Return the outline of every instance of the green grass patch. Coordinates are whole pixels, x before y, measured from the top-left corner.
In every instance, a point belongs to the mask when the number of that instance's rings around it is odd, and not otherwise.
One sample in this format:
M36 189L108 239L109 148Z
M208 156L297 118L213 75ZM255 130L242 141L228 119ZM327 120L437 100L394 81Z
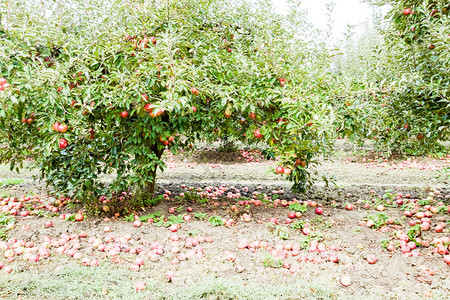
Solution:
M0 240L6 240L8 237L7 232L9 229L9 225L13 224L15 223L15 219L14 217L1 212L0 213Z
M10 274L0 276L0 298L16 299L20 297L30 299L253 299L298 299L302 298L315 299L337 299L330 286L301 280L290 280L288 284L262 284L258 281L244 280L237 276L230 276L226 278L218 278L211 276L199 279L195 284L183 285L163 281L164 275L163 271L150 275L146 272L135 272L103 262L99 267L84 267L74 262L68 262L60 271L54 271L52 267L45 271L36 269L26 270L15 270ZM146 282L146 288L142 291L136 293L134 285L137 280Z
M24 180L22 179L9 178L2 181L0 181L0 188L3 187L14 185L17 185L23 183Z
M213 226L221 226L225 224L222 219L222 217L218 216L211 216L208 221L209 221L209 223Z

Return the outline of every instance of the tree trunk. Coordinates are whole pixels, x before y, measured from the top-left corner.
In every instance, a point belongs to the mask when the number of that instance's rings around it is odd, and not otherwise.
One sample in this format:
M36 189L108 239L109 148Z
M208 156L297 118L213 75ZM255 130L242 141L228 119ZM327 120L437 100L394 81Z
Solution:
M151 173L153 180L152 181L147 183L145 187L143 189L143 194L150 197L153 197L155 191L156 181L156 175L157 169L155 166L155 168Z
M236 150L236 147L234 141L229 139L228 136L225 136L222 142L222 143L219 148L218 151L225 152L232 152Z
M142 194L147 197L153 197L155 191L156 181L157 166L154 166L156 167L152 170L150 174L153 179L153 180L149 182L144 186L142 190ZM164 151L164 148L160 149L158 149L157 145L152 145L151 149L156 155L159 161L160 157L161 158Z

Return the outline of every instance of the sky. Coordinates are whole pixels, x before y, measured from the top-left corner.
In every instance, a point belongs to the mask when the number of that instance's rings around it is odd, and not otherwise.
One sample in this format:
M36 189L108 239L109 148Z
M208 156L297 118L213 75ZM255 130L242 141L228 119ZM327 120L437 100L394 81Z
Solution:
M334 30L336 34L340 36L346 30L347 24L355 25L360 27L364 26L365 21L370 20L372 13L372 11L369 5L358 0L334 0L335 5L333 13L334 21ZM327 22L327 14L326 3L328 3L332 0L303 0L302 3L303 8L308 11L308 19L320 29L325 29ZM288 9L287 0L272 0L275 6L279 12L283 12L284 10Z

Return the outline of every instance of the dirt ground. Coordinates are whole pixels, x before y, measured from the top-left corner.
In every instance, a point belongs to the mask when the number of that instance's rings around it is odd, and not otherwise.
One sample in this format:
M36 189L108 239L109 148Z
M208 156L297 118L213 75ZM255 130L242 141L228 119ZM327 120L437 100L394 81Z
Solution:
M382 156L367 149L354 149L342 141L332 161L323 161L317 172L334 178L334 183L327 187L320 182L309 192L303 195L293 194L289 191L290 182L270 172L276 162L264 160L257 152L250 153L243 151L225 155L216 151L198 152L193 156L184 155L166 156L167 170L158 177L159 192L170 199L138 213L142 217L159 212L162 216L153 216L155 221L134 228L133 220L86 217L80 222L59 219L60 214L74 214L78 208L66 206L53 215L46 209L27 217L15 216L15 224L6 231L6 240L0 244L0 259L5 265L0 272L0 297L15 299L79 299L83 298L162 299L328 299L450 299L450 268L437 251L439 243L448 248L450 212L444 208L450 204L450 182L439 170L450 167L450 158L411 158L407 160L386 161ZM0 166L0 182L17 178L15 183L0 188L2 201L15 197L24 204L54 202L44 184L32 180L33 171L25 170L19 174L8 171L7 166ZM416 214L442 207L438 212L429 213L431 228L415 235L421 245L403 254L400 230L404 235L423 220ZM287 224L289 205L297 201L305 207L302 216L294 219L299 226ZM10 262L5 256L7 249L21 246L16 241L30 242L23 254L16 253ZM48 258L40 257L38 262L31 262L27 252L33 253L43 248L48 248ZM224 221L233 220L228 226L213 226L215 216ZM178 216L179 228L168 227L172 216ZM201 197L200 192L204 194L224 193L218 199ZM136 292L135 282L143 282L147 285L142 291ZM394 204L399 199L412 203L410 207ZM348 287L341 283L345 275L352 281ZM375 254L377 262L370 265L366 259ZM404 212L415 208L416 215L406 217ZM316 203L323 208L323 215L315 212ZM174 277L168 282L167 271L174 271ZM136 268L136 258L142 258L142 266ZM4 272L7 265L13 267L10 274ZM375 225L368 227L367 220L375 220ZM440 233L434 229L439 225L444 225ZM348 203L354 205L352 210L345 209ZM50 219L53 223L49 228L44 225ZM179 221L186 214L191 220ZM315 243L319 243L323 249L315 249ZM277 218L277 223L269 222L270 218ZM391 244L395 250L384 249ZM31 199L19 199L28 195ZM87 237L79 236L84 231Z

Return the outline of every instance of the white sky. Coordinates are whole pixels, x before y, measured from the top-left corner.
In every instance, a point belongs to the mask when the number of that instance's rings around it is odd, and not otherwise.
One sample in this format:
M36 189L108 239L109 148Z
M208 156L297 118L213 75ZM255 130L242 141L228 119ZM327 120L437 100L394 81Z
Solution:
M334 26L335 33L339 35L346 31L347 24L363 26L366 21L371 19L372 11L369 5L365 3L361 3L360 0L334 0L335 5L333 10ZM325 4L331 2L331 0L302 0L302 7L308 11L308 17L312 23L316 25L320 29L325 29L327 22L327 10ZM286 0L272 0L277 9L282 12L288 8Z

